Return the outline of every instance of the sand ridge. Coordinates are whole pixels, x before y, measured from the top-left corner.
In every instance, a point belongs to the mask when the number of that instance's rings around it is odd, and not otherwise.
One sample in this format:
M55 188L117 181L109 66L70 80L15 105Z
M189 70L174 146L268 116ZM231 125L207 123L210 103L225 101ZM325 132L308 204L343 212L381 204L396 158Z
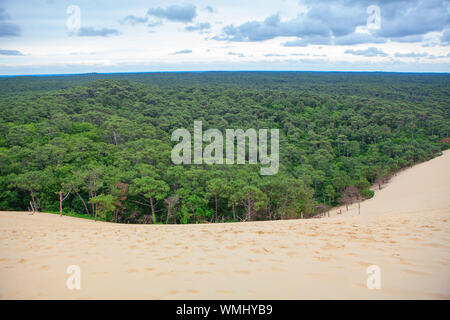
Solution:
M361 204L361 215L357 214L356 205L342 215L320 219L194 225L131 225L104 223L51 214L41 213L31 216L23 212L0 212L0 299L7 299L288 299L450 299L450 152L445 150L444 155L401 172L373 198ZM68 265L78 265L81 269L81 290L68 290L66 285ZM381 290L369 290L366 285L367 278L366 267L377 264L381 271Z

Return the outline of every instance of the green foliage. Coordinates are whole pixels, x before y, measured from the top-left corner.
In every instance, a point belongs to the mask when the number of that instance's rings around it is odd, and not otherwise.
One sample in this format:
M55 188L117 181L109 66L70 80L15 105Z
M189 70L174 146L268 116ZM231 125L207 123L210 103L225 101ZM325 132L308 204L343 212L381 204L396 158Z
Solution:
M93 204L96 205L95 216L96 217L97 217L97 213L102 218L106 218L106 214L112 212L115 208L115 204L116 200L113 195L107 194L109 195L101 194L100 195L93 197L89 200L89 204Z
M59 211L59 191L69 195L62 204L65 212L73 211L82 216L126 223L194 223L310 217L320 212L319 207L337 205L348 186L356 186L364 199L373 196L370 185L381 182L401 168L432 158L449 146L439 141L449 136L450 77L446 75L407 74L261 72L208 72L204 73L168 73L100 75L96 74L60 77L20 77L0 79L0 210L26 210L30 203L39 210ZM194 120L202 120L204 129L251 128L278 128L280 132L280 171L275 176L259 176L259 165L173 165L170 160L172 145L170 135L175 128L186 128L192 132Z

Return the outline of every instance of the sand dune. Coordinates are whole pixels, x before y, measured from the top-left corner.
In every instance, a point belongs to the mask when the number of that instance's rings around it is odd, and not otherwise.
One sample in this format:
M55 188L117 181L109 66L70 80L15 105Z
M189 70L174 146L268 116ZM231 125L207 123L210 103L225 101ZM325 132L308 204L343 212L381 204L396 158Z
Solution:
M361 215L357 214L356 205L340 216L323 219L296 220L205 225L122 225L96 222L74 218L42 213L31 216L22 212L0 212L0 299L7 299L113 299L342 299L450 299L450 152L446 151L442 156L399 173L372 199L361 204ZM66 286L66 267L77 264L81 269L81 290L69 290ZM377 264L381 271L381 289L369 290L366 285L367 278L366 267Z

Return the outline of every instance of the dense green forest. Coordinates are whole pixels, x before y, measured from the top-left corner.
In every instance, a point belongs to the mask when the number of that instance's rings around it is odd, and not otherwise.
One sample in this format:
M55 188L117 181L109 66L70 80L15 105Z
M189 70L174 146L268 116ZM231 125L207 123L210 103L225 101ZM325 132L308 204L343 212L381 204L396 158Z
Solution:
M62 193L64 212L125 223L192 223L313 217L340 203L348 203L372 196L371 185L382 181L401 168L432 158L449 146L441 141L449 136L450 76L446 74L332 73L295 72L194 72L186 73L92 74L85 75L0 78L0 210L26 210L31 207L44 211L58 212ZM204 129L280 129L280 171L274 176L260 176L258 165L173 165L170 155L173 145L170 134L177 128L193 129L194 120L202 120Z

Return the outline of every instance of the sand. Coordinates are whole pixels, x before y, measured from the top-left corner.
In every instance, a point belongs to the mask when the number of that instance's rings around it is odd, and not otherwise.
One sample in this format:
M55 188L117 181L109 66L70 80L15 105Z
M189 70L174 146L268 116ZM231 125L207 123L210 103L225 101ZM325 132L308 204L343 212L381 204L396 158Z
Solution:
M450 151L445 151L444 155L400 172L371 199L362 203L360 216L355 205L341 215L319 219L197 225L129 225L105 223L43 213L31 216L23 212L0 212L0 299L450 299ZM69 290L65 284L69 276L65 271L69 265L78 265L81 271L81 290ZM369 289L366 284L369 275L366 269L372 265L379 266L381 289Z

